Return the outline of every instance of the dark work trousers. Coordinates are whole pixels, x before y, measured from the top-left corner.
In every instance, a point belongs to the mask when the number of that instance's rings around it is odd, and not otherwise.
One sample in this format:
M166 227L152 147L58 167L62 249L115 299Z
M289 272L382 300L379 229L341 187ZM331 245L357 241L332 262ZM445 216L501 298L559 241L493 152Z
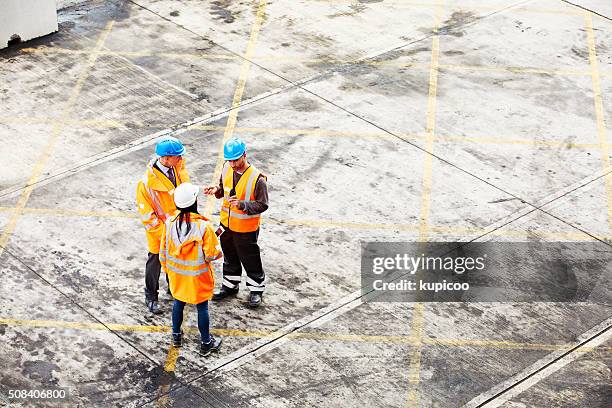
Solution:
M263 292L265 289L265 274L262 265L260 254L260 249L257 242L259 230L253 232L243 233L235 232L226 228L220 237L224 260L223 267L223 286L228 290L238 290L241 279L243 265L247 275L246 287L253 292Z
M148 301L158 300L159 283L159 279L161 272L161 266L159 258L159 254L155 254L149 252L145 270L145 296ZM166 282L168 282L168 277L166 274Z

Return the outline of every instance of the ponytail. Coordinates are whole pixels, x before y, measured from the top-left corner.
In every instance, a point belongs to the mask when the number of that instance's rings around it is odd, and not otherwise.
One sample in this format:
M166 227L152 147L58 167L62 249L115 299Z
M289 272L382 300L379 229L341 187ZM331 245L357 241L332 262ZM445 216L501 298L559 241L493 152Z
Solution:
M191 228L190 213L194 213L198 214L197 205L197 201L189 207L183 208L177 208L180 212L178 216L178 224L176 224L177 232L181 232L184 223L186 223L186 234L189 234ZM177 234L179 238L180 240L180 234Z

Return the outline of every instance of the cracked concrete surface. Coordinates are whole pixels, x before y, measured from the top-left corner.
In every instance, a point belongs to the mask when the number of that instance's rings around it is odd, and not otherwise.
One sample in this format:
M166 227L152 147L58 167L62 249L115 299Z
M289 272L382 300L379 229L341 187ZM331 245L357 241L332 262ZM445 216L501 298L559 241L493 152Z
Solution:
M247 1L89 0L60 2L59 32L0 52L0 138L5 165L0 177L0 340L0 401L5 404L9 389L66 387L68 401L10 401L15 406L337 407L460 407L557 351L578 347L581 335L612 316L610 273L598 289L600 303L373 303L360 298L361 241L598 241L607 252L612 241L612 180L608 140L612 135L612 12L608 0L520 0L427 1L381 0ZM144 309L142 291L146 243L134 206L134 189L159 135L176 134L188 146L187 165L196 184L209 184L240 84L243 88L233 134L247 141L251 160L269 176L271 206L262 223L260 242L269 283L261 310L245 308L246 293L228 302L211 304L212 329L225 340L220 355L199 359L194 308L186 316L186 346L177 354L169 346L170 299L160 294L165 313L153 319ZM576 350L581 356L503 403L502 407L609 407L612 344L609 340L591 350Z

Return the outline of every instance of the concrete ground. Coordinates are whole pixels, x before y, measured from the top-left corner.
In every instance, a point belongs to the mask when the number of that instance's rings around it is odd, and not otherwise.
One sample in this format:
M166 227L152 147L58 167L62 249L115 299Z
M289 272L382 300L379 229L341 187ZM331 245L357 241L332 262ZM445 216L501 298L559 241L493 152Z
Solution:
M575 303L365 303L360 290L360 241L593 241L609 252L612 238L612 180L608 139L612 132L612 6L608 0L423 0L270 0L252 1L89 0L59 10L60 32L0 52L0 136L4 169L0 174L0 267L1 401L7 403L8 390L65 387L70 397L61 402L26 401L16 406L407 407L609 407L612 403L612 309L610 285L600 288L606 300ZM271 208L265 215L259 242L269 282L262 309L245 308L246 290L236 300L210 305L214 333L224 338L223 352L206 360L198 357L195 309L188 309L186 346L180 350L169 347L170 299L162 293L163 316L153 318L145 312L142 289L147 244L135 210L135 186L159 136L174 133L188 145L187 165L196 183L208 184L217 177L223 140L235 135L248 142L251 161L269 175ZM219 204L200 199L201 208L217 219Z

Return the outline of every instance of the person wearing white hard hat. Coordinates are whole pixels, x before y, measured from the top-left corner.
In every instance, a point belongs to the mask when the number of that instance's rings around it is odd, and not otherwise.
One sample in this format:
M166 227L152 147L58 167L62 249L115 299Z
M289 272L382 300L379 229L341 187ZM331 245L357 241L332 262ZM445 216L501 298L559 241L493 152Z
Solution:
M200 354L204 356L219 350L222 340L211 335L209 327L210 323L208 307L208 301L212 298L215 280L212 262L222 256L220 245L217 237L207 218L199 214L197 208L197 199L199 188L191 183L183 183L175 189L174 200L179 213L167 219L163 226L160 248L160 260L162 268L169 278L169 283L174 299L172 315L172 343L174 347L182 347L183 339L181 328L184 308L187 303L196 305L198 316L198 326L200 333Z
M148 256L145 268L145 303L150 312L154 314L163 313L158 302L159 280L161 269L159 258L159 251L162 227L164 223L176 210L173 195L176 187L190 180L185 165L185 161L183 157L185 153L185 147L179 140L173 137L168 136L163 138L157 143L155 151L156 155L148 164L144 175L137 187L137 205L146 234L148 246Z
M204 188L204 193L223 199L220 215L220 223L224 231L220 236L224 256L222 285L219 291L215 293L213 300L218 301L237 294L241 280L243 266L246 272L246 285L249 292L248 306L255 308L261 305L264 291L266 286L266 276L263 269L258 242L261 214L268 209L267 177L247 161L246 145L242 140L235 138L227 141L224 146L224 157L226 161L218 185Z

